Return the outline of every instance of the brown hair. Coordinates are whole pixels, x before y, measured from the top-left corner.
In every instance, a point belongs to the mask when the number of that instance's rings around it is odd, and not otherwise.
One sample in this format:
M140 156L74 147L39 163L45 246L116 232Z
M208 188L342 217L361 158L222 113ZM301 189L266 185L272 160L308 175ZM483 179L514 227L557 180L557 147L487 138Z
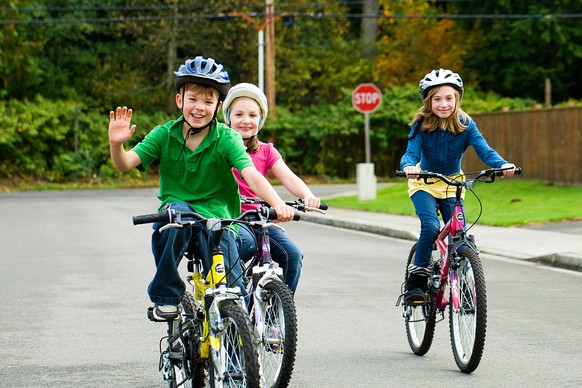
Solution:
M259 140L257 135L254 136L254 137L247 141L246 147L247 149L247 153L254 153L258 151L259 147Z
M431 132L435 130L442 121L442 129L446 129L455 134L463 132L468 126L463 123L470 117L460 108L460 93L453 87L456 102L454 111L447 119L441 119L433 113L431 104L432 98L438 91L440 87L434 87L429 90L426 97L423 101L423 105L417 112L409 124L411 126L422 119L422 123L418 131L426 131Z
M188 82L183 85L180 89L180 95L187 90L195 92L201 92L205 94L207 98L216 98L216 97L220 98L220 93L215 87L208 85L204 84L192 83Z

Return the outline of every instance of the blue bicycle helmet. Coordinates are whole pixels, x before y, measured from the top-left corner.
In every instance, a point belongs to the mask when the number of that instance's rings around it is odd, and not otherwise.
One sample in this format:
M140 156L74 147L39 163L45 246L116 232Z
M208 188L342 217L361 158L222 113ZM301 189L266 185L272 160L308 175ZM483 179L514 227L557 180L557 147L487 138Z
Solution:
M433 70L429 73L425 75L419 84L419 93L423 101L425 99L430 89L437 86L448 85L456 89L460 94L460 99L462 99L464 93L463 82L459 74L455 73L450 70L446 70L441 68L438 70Z
M175 86L178 90L186 83L194 83L203 84L215 87L219 92L221 96L221 101L226 95L231 85L229 76L221 64L216 63L214 59L210 58L207 59L201 56L198 56L193 59L188 59L185 63L180 66L178 70L174 72L174 82Z

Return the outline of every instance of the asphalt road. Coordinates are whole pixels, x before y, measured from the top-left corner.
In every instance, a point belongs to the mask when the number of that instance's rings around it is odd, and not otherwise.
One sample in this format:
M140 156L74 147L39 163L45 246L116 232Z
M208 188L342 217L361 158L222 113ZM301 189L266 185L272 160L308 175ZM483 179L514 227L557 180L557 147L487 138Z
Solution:
M433 347L425 357L414 356L408 348L401 311L395 305L403 275L404 260L411 242L302 222L285 224L286 229L301 246L305 254L303 273L296 297L299 325L298 354L291 387L435 387L445 386L510 387L581 386L582 382L580 344L582 340L581 310L582 274L492 257L483 257L488 293L488 328L484 357L477 371L467 377L456 369L450 347L447 320L439 322ZM164 383L157 369L159 340L165 331L163 324L148 322L145 312L150 304L145 290L153 274L153 261L149 247L150 227L131 225L131 216L151 212L157 205L155 190L0 194L0 348L0 387L163 387Z

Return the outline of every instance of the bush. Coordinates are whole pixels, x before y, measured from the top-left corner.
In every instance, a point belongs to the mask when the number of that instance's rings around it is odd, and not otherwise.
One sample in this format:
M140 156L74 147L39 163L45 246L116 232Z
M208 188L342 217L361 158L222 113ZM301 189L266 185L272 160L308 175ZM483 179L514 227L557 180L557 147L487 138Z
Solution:
M18 101L0 101L0 177L31 177L58 182L93 177L115 178L119 175L111 165L109 152L108 135L109 110L98 111L75 101L51 101L39 96L32 100ZM351 90L343 89L344 97L336 104L309 105L294 111L282 106L277 107L277 115L267 121L259 136L264 141L274 141L286 161L297 174L303 176L324 176L342 178L354 178L356 171L356 164L365 162L364 114L357 111L351 104ZM409 132L408 123L421 104L416 85L407 85L399 87L390 87L383 91L382 102L378 110L369 115L370 125L371 162L375 164L376 176L392 176L406 147L407 136ZM507 106L511 109L531 107L534 101L502 98L492 93L478 93L471 90L462 102L468 113L498 111ZM138 142L155 126L176 117L179 113L169 116L162 112L150 115L134 110L132 123L137 125L136 132L126 148L130 148Z

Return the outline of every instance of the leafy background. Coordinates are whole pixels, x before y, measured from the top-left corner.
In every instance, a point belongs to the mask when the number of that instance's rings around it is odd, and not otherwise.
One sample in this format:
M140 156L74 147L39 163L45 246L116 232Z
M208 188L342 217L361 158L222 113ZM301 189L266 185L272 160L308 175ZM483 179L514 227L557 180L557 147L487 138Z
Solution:
M356 163L364 161L364 116L351 106L351 92L360 82L373 82L384 91L380 108L370 116L372 156L378 176L389 176L394 170L405 145L409 120L421 104L417 92L418 80L432 68L451 68L461 74L467 86L463 106L470 113L530 109L544 100L545 79L552 80L552 105L579 104L582 92L582 3L574 0L508 1L485 2L400 0L312 2L299 0L276 2L276 113L268 121L260 137L274 141L296 173L324 177L353 178ZM108 112L120 104L132 107L138 130L130 146L143 137L153 126L177 116L171 74L183 60L198 55L214 58L226 66L233 82L257 82L257 28L243 17L228 16L233 12L243 13L260 24L264 19L264 1L222 1L68 0L11 0L0 6L0 178L16 177L63 181L86 178L109 178L117 176L109 161L107 138ZM371 37L363 31L370 22L376 33ZM377 10L376 17L366 17L369 8Z

